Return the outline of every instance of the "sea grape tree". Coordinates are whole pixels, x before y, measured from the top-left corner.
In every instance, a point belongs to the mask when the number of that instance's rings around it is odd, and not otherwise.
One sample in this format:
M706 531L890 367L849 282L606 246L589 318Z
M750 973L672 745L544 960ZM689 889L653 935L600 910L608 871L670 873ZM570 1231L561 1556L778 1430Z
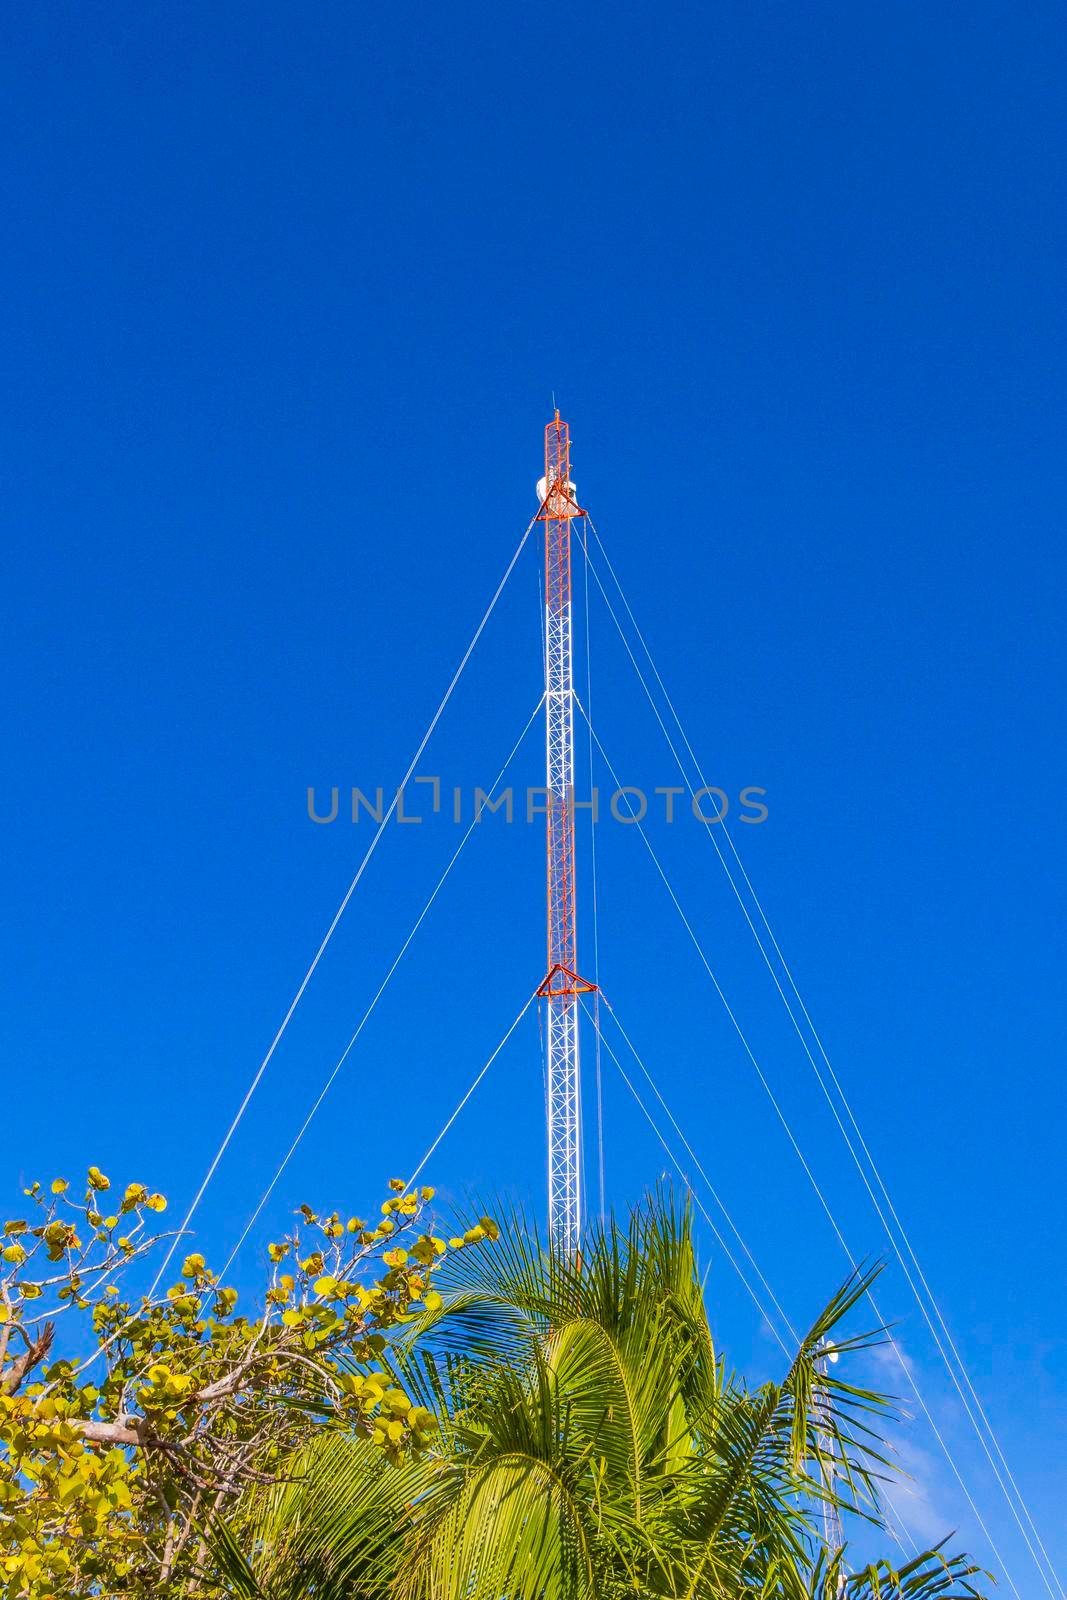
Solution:
M158 1230L166 1199L135 1181L119 1193L95 1165L77 1192L63 1179L25 1188L23 1214L3 1223L0 1280L0 1596L7 1600L56 1600L70 1596L212 1593L211 1525L247 1486L271 1482L313 1430L333 1427L364 1435L393 1458L425 1446L434 1419L396 1384L381 1361L394 1329L438 1304L433 1273L450 1252L479 1244L497 1232L490 1218L446 1241L425 1226L432 1188L409 1191L395 1179L375 1221L301 1207L289 1234L269 1245L263 1290L249 1307L183 1239L172 1280L155 1295L133 1289L167 1236Z

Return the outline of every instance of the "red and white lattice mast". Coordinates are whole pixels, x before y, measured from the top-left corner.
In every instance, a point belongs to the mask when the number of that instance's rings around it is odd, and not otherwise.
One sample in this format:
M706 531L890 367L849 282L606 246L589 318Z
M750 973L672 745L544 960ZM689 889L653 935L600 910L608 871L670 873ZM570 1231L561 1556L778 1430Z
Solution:
M549 1231L553 1242L560 1250L573 1251L578 1245L582 1211L581 1180L581 1097L579 1043L579 996L595 987L578 976L576 944L576 891L575 876L571 563L571 521L585 514L577 501L569 463L569 429L557 412L545 431L545 475L538 485L539 519L545 524L545 677L547 823L547 974L538 991L547 1008L547 1103Z

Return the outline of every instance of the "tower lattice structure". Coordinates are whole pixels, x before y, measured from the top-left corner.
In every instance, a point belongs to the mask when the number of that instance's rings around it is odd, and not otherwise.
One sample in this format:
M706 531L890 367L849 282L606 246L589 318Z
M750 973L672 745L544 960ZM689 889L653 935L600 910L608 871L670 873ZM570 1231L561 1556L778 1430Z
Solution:
M539 990L547 1009L547 1114L549 1231L554 1245L563 1252L577 1249L582 1216L581 1161L580 995L595 988L578 975L577 956L574 796L574 704L572 656L571 522L582 514L570 476L570 430L557 411L545 430L545 475L538 487L545 533L545 634L547 941L547 974Z

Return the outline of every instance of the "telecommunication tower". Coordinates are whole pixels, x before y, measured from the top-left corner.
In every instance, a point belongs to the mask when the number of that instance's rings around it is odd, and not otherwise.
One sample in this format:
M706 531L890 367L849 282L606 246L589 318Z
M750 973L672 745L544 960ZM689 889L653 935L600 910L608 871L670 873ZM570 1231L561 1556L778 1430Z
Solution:
M579 976L577 966L574 807L574 770L571 572L571 521L584 515L570 477L569 428L557 411L545 430L545 473L538 485L539 518L545 525L545 693L546 741L547 974L538 991L547 1008L547 1116L549 1232L556 1248L571 1253L578 1247L582 1210L581 1179L581 1092L579 1038L579 997L596 987Z
M837 1555L844 1548L844 1538L841 1519L835 1497L838 1485L838 1476L834 1460L834 1445L829 1420L832 1404L826 1381L829 1364L836 1363L839 1358L837 1353L825 1339L820 1348L816 1364L816 1409L827 1421L822 1431L825 1456L821 1474L828 1498L822 1502L823 1537L829 1556ZM838 1574L837 1595L841 1597L844 1591L844 1574Z

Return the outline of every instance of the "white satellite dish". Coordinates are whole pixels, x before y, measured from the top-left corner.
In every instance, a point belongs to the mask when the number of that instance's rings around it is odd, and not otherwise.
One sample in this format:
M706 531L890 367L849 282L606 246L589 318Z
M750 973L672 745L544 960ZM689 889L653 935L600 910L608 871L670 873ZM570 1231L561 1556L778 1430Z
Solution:
M548 490L547 478L542 477L537 481L536 492L539 504L544 504ZM572 480L568 480L567 490L576 507L578 503L575 484Z

